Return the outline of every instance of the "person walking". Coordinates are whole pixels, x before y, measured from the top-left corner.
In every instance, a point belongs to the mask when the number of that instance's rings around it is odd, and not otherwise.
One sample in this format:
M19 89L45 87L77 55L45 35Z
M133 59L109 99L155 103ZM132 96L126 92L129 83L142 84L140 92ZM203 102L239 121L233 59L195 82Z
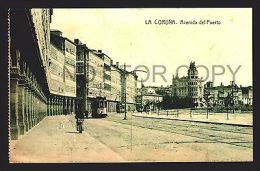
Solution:
M83 130L84 132L83 127L84 118L85 118L83 110L82 111L81 106L79 103L78 108L75 115L77 128L77 131L79 131L79 133L82 133Z
M84 115L82 112L77 112L75 116L76 119L77 131L79 131L79 133L82 133L83 129Z

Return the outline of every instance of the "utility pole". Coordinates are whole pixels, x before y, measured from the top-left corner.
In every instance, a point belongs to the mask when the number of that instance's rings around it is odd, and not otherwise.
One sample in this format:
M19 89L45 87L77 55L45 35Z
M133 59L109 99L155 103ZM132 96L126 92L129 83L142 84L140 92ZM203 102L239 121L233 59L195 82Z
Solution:
M127 73L126 69L126 65L124 62L124 68L122 72L124 81L124 99L125 105L124 106L125 112L124 110L125 114L124 119L125 121L127 118L126 114L127 116L127 109L126 111L127 107L127 95L126 90L127 86L126 82L127 78L126 79ZM146 71L142 70L133 70L136 71L145 72L148 73Z
M125 87L124 91L125 99L124 97L125 106L124 104L124 109L125 115L124 116L124 120L128 119L127 118L126 113L127 115L126 107L127 109L126 102L127 101L126 94L126 84L127 86L126 81L126 65L124 62L124 72L123 70L124 78L124 89Z
M229 92L227 96L224 100L227 110L227 120L229 120L229 114L228 116L229 112L229 105L231 101L230 93Z
M89 113L88 104L88 80L89 82L88 78L89 80L88 73L88 53L85 45L84 47L84 66L83 64L84 70L84 103L85 109L87 113L86 112L87 118Z
M210 89L208 88L204 90L204 95L203 96L204 100L204 104L206 104L207 109L206 112L207 112L206 115L207 120L209 116L208 112L209 110L210 99L213 98L211 96Z
M143 100L142 99L143 99L142 95L143 81L143 77L141 80L141 90L140 88L141 92L141 114L142 114L143 108Z
M234 113L234 104L235 106L234 101L234 81L231 82L231 87L232 99L232 103L233 115Z

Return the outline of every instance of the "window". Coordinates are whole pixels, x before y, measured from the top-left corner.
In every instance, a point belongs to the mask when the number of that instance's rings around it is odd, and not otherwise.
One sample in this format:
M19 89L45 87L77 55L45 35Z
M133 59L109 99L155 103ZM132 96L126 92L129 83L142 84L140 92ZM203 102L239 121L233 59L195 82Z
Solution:
M75 66L75 61L71 59L67 58L65 58L65 63L72 66Z
M84 73L84 67L83 63L77 63L76 69L76 73Z

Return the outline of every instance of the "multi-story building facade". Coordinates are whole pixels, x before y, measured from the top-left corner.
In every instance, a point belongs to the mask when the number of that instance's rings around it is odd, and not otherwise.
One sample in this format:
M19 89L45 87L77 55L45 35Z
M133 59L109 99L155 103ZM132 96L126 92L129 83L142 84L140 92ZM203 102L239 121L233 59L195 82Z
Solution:
M52 95L50 97L50 101L56 101L58 107L53 111L49 111L50 115L56 112L66 114L73 112L75 112L76 92L76 46L72 41L67 38L62 36L62 32L58 30L51 30L50 39L51 42L50 47L51 51L49 61L49 76L48 76L50 91Z
M224 108L225 106L225 100L228 96L229 95L231 99L230 103L234 104L235 109L236 108L238 108L242 105L252 105L253 99L253 97L252 86L244 87L240 86L240 87L236 85L232 80L230 84L231 85L224 86L221 82L221 85L219 86L213 86L213 83L211 82L207 82L204 87L204 93L207 94L208 94L209 100L209 106L212 107L220 108L220 107Z
M10 121L11 139L16 139L37 124L41 119L47 115L52 115L69 114L75 112L76 104L76 97L79 96L76 85L84 86L83 97L86 97L86 108L91 102L91 98L96 98L97 96L106 97L109 102L107 107L109 112L116 111L116 104L122 103L122 76L126 74L117 66L113 65L112 59L99 50L88 49L85 45L79 46L67 38L62 36L62 32L58 30L50 30L52 9L11 9L9 12L9 32L10 44L9 49L10 69ZM136 88L136 75L128 72L127 77L127 102L131 110L135 108L130 106L135 104ZM81 84L77 82L77 78L82 72L86 81ZM115 73L110 71L115 69Z
M91 113L91 104L96 97L106 97L107 103L107 112L121 112L124 107L124 103L125 87L124 78L126 78L126 82L127 84L126 88L127 96L127 110L135 110L136 89L137 81L137 76L135 73L125 72L119 67L119 63L113 64L113 60L107 55L100 50L89 49L88 47L77 39L75 39L74 42L77 46L77 81L77 96L80 97L85 98L87 103L85 109Z
M102 53L103 52L99 50L99 51L91 49L90 48L88 55L88 78L89 76L88 85L88 96L91 98L95 98L98 96L104 97L104 58Z
M51 17L53 13L53 10L51 9L47 9L36 8L29 10L31 11L32 21L34 25L36 37L37 37L37 42L39 45L39 52L42 60L43 66L48 68L48 64L47 66L49 56L50 44L50 29Z
M126 82L126 95L127 109L128 111L132 111L136 110L136 103L137 87L137 74L136 76L135 72L128 72L125 74L126 80L125 78Z
M112 61L111 70L111 97L110 102L108 107L108 111L111 112L116 112L120 111L120 105L122 100L121 95L121 86L122 88L121 79L121 70L119 68L119 64L118 62L114 65Z
M11 99L11 111L10 115L11 135L11 139L16 139L37 124L44 116L49 115L68 114L74 111L76 92L75 67L76 48L74 44L66 38L62 37L61 32L55 30L51 35L50 26L52 13L52 9L12 9L10 12L10 39L11 41L9 58L12 64L10 68L11 72L11 91L10 95Z
M76 86L77 84L76 90L76 94L78 103L81 103L81 109L77 109L82 111L83 112L88 111L88 109L91 109L90 103L89 103L87 98L88 90L87 88L88 82L87 83L88 77L88 68L90 67L87 67L88 55L88 49L86 45L87 44L82 44L82 43L79 39L75 39L74 42L76 45Z
M109 108L110 106L110 101L112 100L111 87L111 65L112 61L110 57L103 53L102 54L104 59L103 76L104 87L104 91L103 93L106 98L108 102L108 110L111 108Z
M27 132L44 118L47 114L48 99L49 91L46 74L47 70L47 60L49 56L49 32L52 13L52 9L32 9L23 8L19 9L10 9L8 13L8 26L9 30L8 34L9 38L8 55L10 66L10 139L18 139L19 137Z
M197 69L195 65L195 62L191 62L188 71L187 75L188 76L179 78L177 74L175 78L173 75L172 84L172 96L177 96L181 98L189 97L192 98L193 102L197 107L202 107L203 105L203 101L202 103L203 97L203 91L202 78L199 78Z

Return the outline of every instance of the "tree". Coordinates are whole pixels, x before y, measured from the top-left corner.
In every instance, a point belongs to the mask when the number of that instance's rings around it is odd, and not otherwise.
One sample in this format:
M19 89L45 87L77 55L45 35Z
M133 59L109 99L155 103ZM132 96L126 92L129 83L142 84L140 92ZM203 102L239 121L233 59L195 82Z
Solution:
M188 108L195 107L196 104L194 103L192 98L190 97L179 98L178 96L164 96L162 102L161 101L160 106L164 109L173 109L184 108Z
M210 93L207 91L206 90L203 96L204 100L205 101L203 101L205 105L206 103L207 111L207 120L208 118L208 110L210 99Z
M228 93L226 97L224 99L225 106L227 109L227 121L229 119L228 114L229 106L232 106L233 105L232 101L233 101L230 93Z
M171 103L171 97L169 96L163 96L163 99L161 103L160 102L160 106L164 109L168 109Z

